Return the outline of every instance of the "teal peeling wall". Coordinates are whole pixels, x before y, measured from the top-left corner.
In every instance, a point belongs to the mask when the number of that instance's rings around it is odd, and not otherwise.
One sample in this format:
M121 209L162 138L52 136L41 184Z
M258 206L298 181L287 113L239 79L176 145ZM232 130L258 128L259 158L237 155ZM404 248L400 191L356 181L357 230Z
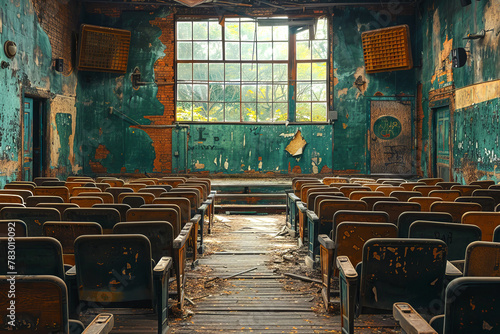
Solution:
M418 79L422 84L423 95L422 106L423 116L422 149L422 159L421 166L425 176L429 176L429 172L432 168L432 162L429 158L429 147L431 146L432 132L428 125L431 112L429 105L429 91L454 85L456 91L475 84L485 83L500 79L500 59L498 53L498 47L500 40L500 0L474 1L468 7L462 7L459 1L436 0L423 2L419 7L417 15L419 22L419 42L422 46L422 68L418 72ZM454 110L454 119L451 126L455 133L451 140L453 160L453 178L457 181L466 183L478 179L493 179L500 182L500 178L496 171L500 165L500 147L498 137L499 127L498 93L493 100L476 102L471 98L471 106ZM463 47L468 50L468 62L463 68L452 68L449 59L449 49ZM489 31L484 39L469 41L463 39L466 35L477 33L484 29Z
M8 182L21 178L22 158L22 136L21 127L22 99L24 92L39 90L48 96L53 96L57 94L64 94L76 86L76 77L73 73L66 77L52 69L52 49L48 35L44 32L39 23L31 1L27 0L14 0L10 1L2 1L0 8L0 43L2 47L0 53L0 61L7 61L11 65L6 69L0 69L0 188ZM52 146L49 139L46 164L58 168L66 168L71 171L71 163L69 158L56 161L50 161ZM14 41L17 45L17 55L12 59L8 59L3 52L3 44L9 40ZM69 147L69 142L63 142L65 147ZM49 107L46 113L50 112L50 98L48 102Z
M370 128L370 102L377 95L396 100L396 96L406 96L413 100L416 87L414 70L399 71L370 74L365 74L363 51L361 40L361 34L366 31L404 24L410 26L410 38L413 42L412 51L415 65L415 55L419 54L416 49L414 23L415 19L412 11L408 11L399 5L395 4L389 8L381 10L366 8L347 8L340 10L334 10L333 22L334 64L334 74L338 81L334 88L334 107L338 112L338 120L335 124L334 131L334 172L344 172L366 174L370 174L370 156L367 145L367 135ZM360 76L367 83L359 88L353 83Z

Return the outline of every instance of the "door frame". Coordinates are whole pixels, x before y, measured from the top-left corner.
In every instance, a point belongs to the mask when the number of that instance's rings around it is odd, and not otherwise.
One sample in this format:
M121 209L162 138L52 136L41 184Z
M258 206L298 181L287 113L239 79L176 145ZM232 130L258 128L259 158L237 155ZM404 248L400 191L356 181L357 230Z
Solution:
M372 174L371 167L371 137L372 133L371 124L371 103L377 101L402 102L411 102L411 113L410 117L411 131L410 145L411 149L412 161L416 162L416 146L415 108L416 106L415 101L415 97L411 95L407 95L405 96L372 96L366 98L366 110L368 111L366 114L367 134L366 143L367 141L366 150L367 164L366 168L370 175ZM416 175L417 168L416 163L412 163L411 168L411 174Z
M20 107L21 143L21 147L19 151L19 160L21 164L21 170L23 170L24 152L24 141L25 137L24 126L24 98L30 98L42 104L40 111L40 141L41 139L40 148L41 149L40 156L40 176L45 176L44 172L48 166L48 161L43 157L47 157L48 148L49 148L48 134L49 116L48 118L49 110L49 101L51 97L50 91L38 89L37 88L25 87L21 85L20 90L21 91L20 100L21 109ZM32 174L34 179L35 174L33 166ZM19 178L22 179L24 175L20 175ZM33 116L32 118L32 124L33 122ZM34 116L34 109L33 114Z
M428 157L428 161L427 172L429 177L437 177L437 169L435 173L435 167L437 162L434 156L436 135L434 126L435 112L438 108L448 107L449 111L450 122L449 137L450 135L449 152L449 162L450 160L449 179L451 182L455 181L453 170L454 162L453 156L454 146L453 140L455 131L454 122L455 100L454 93L455 89L454 85L435 90L429 92L429 104L428 111L429 115L428 120L428 132L429 136L428 141L428 145L429 149L427 153Z

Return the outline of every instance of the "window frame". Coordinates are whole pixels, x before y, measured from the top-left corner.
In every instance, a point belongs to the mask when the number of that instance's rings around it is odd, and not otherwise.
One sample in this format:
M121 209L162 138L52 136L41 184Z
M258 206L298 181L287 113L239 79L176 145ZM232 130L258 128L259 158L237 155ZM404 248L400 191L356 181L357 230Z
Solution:
M327 16L319 17L325 19L326 31L326 58L320 59L298 60L296 56L297 41L296 37L299 32L295 31L294 27L288 26L288 60L258 60L257 49L255 53L255 58L251 60L241 60L241 43L246 42L240 38L234 41L240 43L239 54L239 60L224 60L227 40L225 38L225 25L221 27L221 39L215 41L220 41L222 45L222 60L211 60L207 53L207 59L199 60L177 60L178 51L177 26L178 22L186 22L207 21L214 20L218 22L217 17L201 15L179 15L174 18L174 106L175 123L186 124L250 124L254 125L263 124L277 125L282 124L302 124L320 125L331 124L330 113L333 108L333 99L331 90L332 74L330 70L332 63L332 42L331 19ZM177 108L178 98L177 94L178 78L178 63L187 63L191 64L204 63L208 66L212 63L224 64L257 64L286 64L288 68L288 76L285 84L288 89L287 101L281 102L273 100L265 103L286 103L288 107L285 121L258 121L257 114L255 120L243 120L242 104L251 103L259 104L257 96L253 102L242 101L241 88L245 83L241 76L238 82L240 86L240 95L238 103L240 104L240 121L210 121L210 114L207 115L207 120L197 121L193 120L194 110L191 110L191 120L177 120ZM311 108L311 121L297 121L297 83L306 81L297 79L297 65L303 63L308 63L312 65L315 61L325 63L325 87L326 101L299 101L303 103L326 103L325 121L313 121L313 112ZM195 66L191 66L191 82L196 82L193 76ZM226 82L226 74L224 69L224 79L221 83L224 87ZM243 19L245 17L231 16L230 19ZM312 76L308 82L313 84L319 80L313 80ZM258 44L258 37L250 43ZM206 41L210 44L209 30ZM208 96L206 101L199 102L210 104ZM257 78L254 84L258 86L260 82ZM207 82L208 87L212 81L209 78ZM185 41L199 41L192 38ZM293 94L290 94L290 89L293 85ZM190 103L194 105L196 101L191 99ZM271 15L264 18L276 18ZM267 42L274 43L274 38ZM232 103L225 101L220 101L220 103ZM273 77L269 85L274 83ZM308 16L308 18L315 18L315 16ZM256 30L259 27L256 22ZM292 15L287 18L292 19ZM255 113L258 114L258 108ZM224 110L224 119L226 119ZM240 74L242 70L240 66Z

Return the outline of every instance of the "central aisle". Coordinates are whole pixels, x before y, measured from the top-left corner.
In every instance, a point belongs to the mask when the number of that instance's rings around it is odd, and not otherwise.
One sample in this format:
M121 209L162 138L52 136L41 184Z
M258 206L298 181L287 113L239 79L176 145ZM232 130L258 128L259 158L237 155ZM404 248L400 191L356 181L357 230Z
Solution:
M198 278L198 285L207 285L206 289L200 288L194 301L195 306L190 309L195 313L182 321L173 323L171 327L172 333L213 333L217 332L230 333L234 332L275 333L338 333L340 329L340 316L323 312L319 293L320 284L295 280L282 276L283 271L305 276L311 273L304 272L303 259L304 250L298 251L296 241L288 236L279 236L280 229L285 223L285 215L240 216L217 216L214 232L205 239L208 246L208 253L199 260L200 268L211 270L208 275L205 270L196 270L189 272L188 280ZM370 321L366 329L358 329L356 333L398 333L395 331L382 331L372 328L376 324ZM254 270L226 280L209 281L216 277L227 277L250 269ZM186 295L192 297L194 292L187 290Z

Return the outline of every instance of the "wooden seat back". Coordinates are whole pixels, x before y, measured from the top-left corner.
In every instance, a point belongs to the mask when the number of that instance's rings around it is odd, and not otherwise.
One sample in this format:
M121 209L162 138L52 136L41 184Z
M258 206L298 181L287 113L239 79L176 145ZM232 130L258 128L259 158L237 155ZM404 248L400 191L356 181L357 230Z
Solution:
M118 195L118 203L122 203L124 198L127 196L141 197L143 198L145 203L148 204L152 204L154 199L155 199L155 195L151 193L138 192L130 193L126 193L126 192Z
M447 212L451 214L453 218L453 223L462 223L462 216L466 213L472 211L482 211L482 208L480 204L474 203L452 202L447 202L444 201L440 202L436 202L432 204L430 208L431 212Z
M500 212L468 212L463 214L461 222L463 224L477 225L481 229L482 233L482 241L491 241L493 238L493 234L496 227L500 225Z
M9 183L4 186L4 189L10 189L27 190L33 192L33 191L35 187L34 185L27 183Z
M23 198L23 199L25 202L27 198L34 195L35 194L36 196L36 193L34 193L28 190L14 189L0 189L0 195L17 195Z
M64 201L61 197L57 196L31 196L27 198L26 203L25 203L27 207L35 207L37 204L42 203L64 203Z
M437 197L442 199L442 201L449 201L453 202L457 198L461 196L461 192L457 190L434 190L429 192L428 196L431 197Z
M132 207L130 205L121 203L107 203L103 204L96 204L92 207L95 208L109 208L116 209L120 214L120 221L125 221L126 216L126 212Z
M79 208L79 206L77 204L73 203L39 203L34 207L39 208L51 208L55 209L60 213L61 217L66 209L71 208Z
M123 187L129 188L133 189L134 192L138 192L139 190L144 188L148 186L147 185L146 183L125 183Z
M149 193L153 194L155 198L162 196L160 195L162 194L166 192L167 191L163 188L159 187L150 187L148 188L144 187L146 188L142 188L137 192L144 193Z
M481 187L477 185L454 185L449 189L452 190L457 190L461 192L462 196L472 196L473 191L478 190L476 189L481 189Z
M404 191L404 187L386 185L382 185L378 187L377 186L376 191L378 191L383 192L385 196L391 196L390 194L395 191Z
M15 270L18 275L52 275L65 280L65 272L63 262L63 253L61 243L54 238L39 236L37 237L28 237L16 239L15 248ZM0 258L7 259L9 245L8 238L0 238ZM0 275L7 275L10 271L5 263L5 265L0 266Z
M58 196L62 198L66 204L67 203L69 202L70 192L68 188L64 186L37 186L34 191L34 195L51 196Z
M359 199L367 204L367 210L371 211L376 203L380 201L388 202L399 202L399 200L398 199L394 197L378 196L370 197L372 196L364 196L366 197L361 197L363 198Z
M500 243L480 241L472 242L467 248L464 270L464 277L500 277Z
M435 185L440 182L444 182L444 179L440 178L421 178L423 179L419 179L418 182L422 182L426 184L427 185Z
M113 195L107 192L82 192L77 195L79 196L83 196L98 197L102 199L103 203L105 203L110 204L114 202L114 198Z
M425 239L437 239L442 240L448 245L448 261L464 260L467 247L472 242L481 240L481 231L479 227L472 225L426 221L419 220L412 223L410 226L408 237L410 238Z
M65 210L62 216L62 221L85 222L94 222L99 224L103 228L103 233L108 234L112 232L112 228L116 223L120 222L121 217L119 211L113 208L92 207L90 208L69 208Z
M340 192L341 192L345 195L344 196L349 198L350 194L355 191L370 191L372 190L368 187L360 186L354 186L350 184L349 185L343 186L339 188Z
M160 197L162 198L157 198L153 201L153 205L159 205L168 204L166 205L172 204L177 205L180 209L181 217L181 221L182 225L186 224L191 218L191 204L188 198L182 197Z
M427 185L423 182L405 182L407 183L402 183L400 186L404 188L405 191L413 191L413 188L416 186L423 186Z
M125 182L123 180L119 179L106 179L102 180L102 183L107 183L112 187L123 187L123 186Z
M99 193L103 191L100 188L96 187L75 187L70 191L72 197L73 196L79 196L79 195L84 192L87 193L93 192L91 193Z
M400 215L404 212L409 211L420 211L421 208L419 203L403 202L399 202L382 201L375 203L373 207L373 211L380 211L387 212L389 216L389 223L397 224L398 219Z
M440 182L436 183L436 186L440 186L441 187L445 190L451 190L451 186L452 187L456 185L458 186L461 185L460 183L456 182Z
M110 187L106 189L106 193L107 192L113 195L114 201L114 203L119 203L119 195L123 193L132 193L135 191L131 188L125 187Z
M459 202L476 203L480 204L482 208L482 211L488 212L492 212L495 211L495 205L496 207L495 201L492 197L486 196L461 196L457 198L456 197L455 202Z
M24 208L10 207L6 207L0 210L0 218L5 220L10 219L16 219L21 220L26 223L28 231L28 235L32 237L43 236L43 231L42 227L44 222L49 221L61 221L61 215L57 209L51 208L36 207Z
M351 192L349 195L349 199L352 200L360 200L365 197L381 197L385 196L383 192L375 191L356 191L358 190Z
M424 212L430 212L430 208L432 204L433 203L442 201L442 199L438 197L416 196L417 197L412 197L408 199L408 202L417 203L421 204L421 211Z
M488 189L490 186L495 185L495 181L491 180L478 180L470 183L470 185L475 185L479 186L483 189Z
M397 224L398 228L398 236L401 238L407 238L409 235L409 230L412 223L416 221L431 221L438 222L453 223L453 218L450 213L440 212L427 212L413 211L409 211L401 214L398 218Z
M433 197L429 195L430 192L436 190L444 190L439 186L435 186L427 185L425 186L417 186L413 188L413 191L417 191L421 193L423 197Z
M98 223L90 222L72 222L64 221L52 222L48 221L44 223L43 228L44 235L58 240L62 246L64 264L75 265L74 254L74 242L80 235L102 235L102 228Z
M136 196L133 194L127 194L127 195L123 197L120 199L121 203L129 205L132 208L138 208L146 204L144 197L140 196Z
M180 208L157 208L133 208L127 211L126 222L143 221L166 221L173 225L175 235L179 235L181 228L181 221Z
M389 216L386 212L378 211L366 211L344 210L338 210L333 216L332 224L331 229L332 233L332 240L336 238L335 233L339 224L346 222L355 222L378 223L389 223Z
M407 202L410 198L415 197L420 197L423 195L419 192L415 191L394 191L390 193L390 197L394 197L398 199L401 202Z
M99 197L95 196L73 196L75 197L70 197L70 203L73 203L78 205L79 207L84 208L90 208L95 204L100 204L104 203L103 199Z
M24 237L28 236L27 226L26 225L22 220L13 219L11 220L0 220L0 237Z
M48 181L61 181L56 177L37 177L33 180L36 185L37 186L41 186L43 182Z
M486 196L491 197L495 200L495 204L497 205L500 204L500 190L496 189L479 189L474 191L473 190L472 196Z
M343 177L325 177L320 181L326 185L328 185L332 183L350 183L349 178Z
M1 194L0 192L0 203L13 203L24 204L24 200L21 196L13 194Z

